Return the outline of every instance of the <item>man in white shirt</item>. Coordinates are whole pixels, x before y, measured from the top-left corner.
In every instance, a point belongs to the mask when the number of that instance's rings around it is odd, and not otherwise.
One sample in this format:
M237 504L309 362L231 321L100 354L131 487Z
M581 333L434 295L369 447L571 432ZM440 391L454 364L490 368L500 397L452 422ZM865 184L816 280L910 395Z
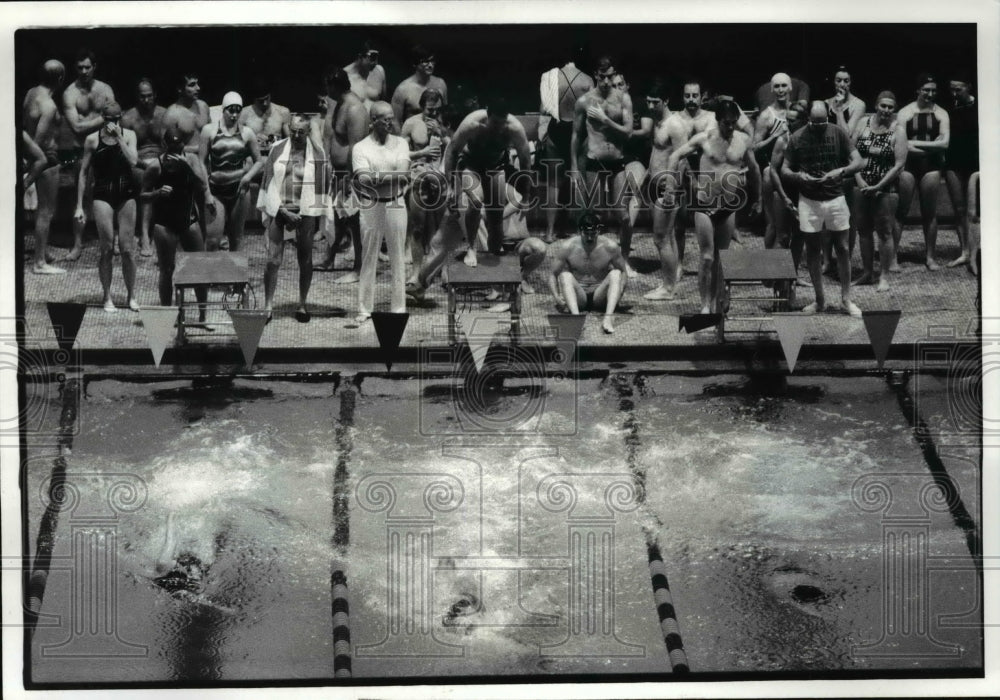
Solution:
M362 262L359 285L359 310L354 322L359 325L370 319L374 304L376 270L383 233L386 239L392 278L391 287L390 310L394 313L404 313L406 308L404 247L407 221L407 213L402 195L409 178L409 146L406 140L391 133L394 127L394 113L391 104L380 101L373 104L371 109L372 133L354 145L352 152L353 185L359 202L360 215Z

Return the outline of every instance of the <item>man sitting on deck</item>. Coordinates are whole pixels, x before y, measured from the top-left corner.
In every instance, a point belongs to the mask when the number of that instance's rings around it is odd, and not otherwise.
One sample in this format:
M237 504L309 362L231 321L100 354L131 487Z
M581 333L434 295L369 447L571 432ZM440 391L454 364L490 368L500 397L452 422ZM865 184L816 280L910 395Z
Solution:
M603 228L599 218L593 213L586 213L580 220L578 235L553 245L554 252L549 285L559 308L575 315L587 310L604 310L603 332L610 334L614 332L613 314L623 292L626 279L626 264L619 244L600 234Z

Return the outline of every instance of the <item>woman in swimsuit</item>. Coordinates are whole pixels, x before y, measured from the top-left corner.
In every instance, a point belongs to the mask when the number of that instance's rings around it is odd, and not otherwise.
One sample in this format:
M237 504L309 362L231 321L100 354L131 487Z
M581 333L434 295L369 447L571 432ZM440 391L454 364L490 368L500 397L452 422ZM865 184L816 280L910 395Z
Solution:
M866 112L866 103L851 92L851 75L845 66L838 66L834 76L835 95L825 100L828 106L830 122L839 126L845 130L849 136L853 136Z
M102 109L105 124L100 130L87 136L84 142L84 151L78 183L77 202L74 218L81 226L87 221L83 206L87 179L92 169L94 178L93 197L93 211L99 237L99 252L98 271L103 290L104 311L111 313L116 311L111 295L113 252L116 225L121 234L119 238L123 274L127 290L127 304L132 311L139 311L139 305L133 297L136 272L134 259L135 245L134 235L137 191L132 169L138 161L135 131L119 127L122 111L117 103L111 102Z
M213 226L206 241L206 249L210 251L219 249L221 241L220 233L224 231L230 252L239 250L244 227L249 208L249 187L254 178L263 167L257 137L248 126L239 126L238 121L243 108L242 99L238 93L228 92L223 99L223 116L221 122L205 124L201 132L199 159L205 165L209 178L210 193L224 213L223 223Z
M185 152L185 140L179 129L172 126L166 129L163 139L165 151L143 171L143 186L141 197L144 202L152 202L153 236L159 263L159 290L160 304L166 306L172 304L173 288L172 280L178 243L185 252L203 251L206 234L206 217L215 215L215 204L208 191L208 181L201 163L194 154ZM205 322L207 287L197 286L194 291L200 304L200 322Z
M948 113L935 103L938 84L933 76L924 73L918 79L917 99L901 109L898 114L898 121L905 126L909 151L904 172L900 177L899 187L900 197L898 216L902 221L909 211L915 191L919 186L919 202L926 249L926 265L929 270L940 269L935 257L937 233L937 206L943 166L950 139L950 119ZM897 251L900 231L899 227L894 235Z
M876 102L876 115L865 118L859 126L854 143L865 162L863 169L854 175L857 188L855 211L861 238L861 253L864 270L863 276L854 284L872 284L874 280L874 231L878 231L881 271L877 291L882 292L889 290L886 274L890 271L894 256L894 243L893 239L895 214L898 204L898 178L905 165L908 151L905 129L895 120L895 94L883 90Z

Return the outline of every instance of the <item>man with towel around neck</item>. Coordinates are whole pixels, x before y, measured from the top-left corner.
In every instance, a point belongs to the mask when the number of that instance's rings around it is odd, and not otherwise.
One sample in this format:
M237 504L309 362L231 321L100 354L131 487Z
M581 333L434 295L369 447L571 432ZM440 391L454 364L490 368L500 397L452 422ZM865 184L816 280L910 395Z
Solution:
M264 165L262 184L257 206L266 229L268 258L264 275L266 309L270 321L279 270L282 260L285 241L295 241L299 271L299 304L294 318L301 323L309 323L310 315L306 307L306 301L312 278L312 258L313 236L316 231L320 216L332 216L332 203L328 188L330 169L326 154L321 145L309 136L309 121L303 114L294 114L290 120L289 138L278 141L272 146Z

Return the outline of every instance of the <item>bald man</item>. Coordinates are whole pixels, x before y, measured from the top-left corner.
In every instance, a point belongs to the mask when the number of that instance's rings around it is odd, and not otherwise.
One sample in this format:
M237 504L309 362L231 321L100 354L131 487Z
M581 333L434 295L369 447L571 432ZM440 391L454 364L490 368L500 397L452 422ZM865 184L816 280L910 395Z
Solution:
M121 120L122 127L134 131L136 135L139 161L139 172L149 166L162 152L162 141L164 132L163 119L166 109L156 103L157 96L150 79L141 78L136 87L136 106L126 111ZM139 209L139 221L141 242L139 255L150 258L153 252L151 241L151 207L140 202Z
M58 60L47 60L42 67L40 84L27 91L22 106L22 128L43 151L46 159L45 168L35 181L38 199L38 208L35 226L35 246L34 259L31 269L34 274L61 274L66 270L50 265L47 261L47 246L51 221L55 212L58 192L60 165L55 144L62 118L53 96L62 86L65 76L65 67Z
M392 105L383 101L373 103L370 111L372 130L369 135L354 145L351 152L353 174L359 203L363 261L360 274L358 312L355 322L358 326L370 319L374 306L376 270L381 242L384 234L387 245L391 271L390 312L403 313L406 309L404 248L407 224L407 214L403 198L405 188L409 180L410 150L407 140L393 134L395 119Z
M822 246L824 233L833 239L841 287L843 310L853 317L861 317L861 310L850 300L851 274L848 246L850 215L843 189L843 178L861 170L863 161L844 130L828 121L828 108L824 101L814 101L811 106L808 124L791 135L781 168L783 177L795 185L799 191L798 214L800 231L806 242L808 265L815 293L815 301L802 309L806 313L823 312L826 306L821 268Z

